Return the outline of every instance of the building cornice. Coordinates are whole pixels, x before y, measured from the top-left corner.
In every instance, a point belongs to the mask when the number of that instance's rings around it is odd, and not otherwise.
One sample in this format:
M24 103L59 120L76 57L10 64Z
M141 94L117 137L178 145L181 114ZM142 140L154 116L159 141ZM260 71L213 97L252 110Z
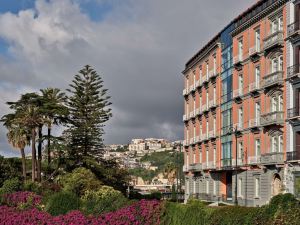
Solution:
M281 7L287 2L290 0L277 0L277 1L273 3L269 3L269 1L265 0L260 2L256 5L237 18L235 19L234 26L235 27L231 34L232 36L233 37L237 35L251 26L263 18L271 14L275 11ZM266 7L254 15L251 15L260 7ZM246 20L243 22L241 21Z

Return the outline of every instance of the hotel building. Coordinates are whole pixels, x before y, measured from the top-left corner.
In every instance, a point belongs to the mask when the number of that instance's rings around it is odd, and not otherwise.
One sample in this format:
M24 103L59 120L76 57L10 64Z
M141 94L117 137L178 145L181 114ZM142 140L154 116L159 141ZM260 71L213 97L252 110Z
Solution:
M186 200L192 197L210 201L221 201L249 206L256 206L266 204L272 196L282 193L288 192L300 197L300 133L299 110L300 82L299 76L300 28L299 23L300 1L278 0L260 0L236 18L229 24L187 62L183 71L185 87L183 91L185 103L185 113L183 117L185 127L184 132L185 163L183 169L185 173Z

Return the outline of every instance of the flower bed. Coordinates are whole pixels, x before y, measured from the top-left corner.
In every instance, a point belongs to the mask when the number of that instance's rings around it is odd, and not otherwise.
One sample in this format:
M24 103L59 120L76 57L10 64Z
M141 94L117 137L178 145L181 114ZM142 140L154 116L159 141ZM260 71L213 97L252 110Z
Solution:
M159 220L161 209L161 203L155 200L151 201L142 200L140 201L116 211L104 214L98 217L93 217L91 216L87 217L83 215L80 211L72 211L64 215L56 216L54 217L47 213L39 210L35 208L24 210L19 210L14 207L4 206L0 206L0 224L10 225L15 224L36 224L59 225L65 225L69 224L76 225L84 225L88 224L97 225L154 225L159 224Z

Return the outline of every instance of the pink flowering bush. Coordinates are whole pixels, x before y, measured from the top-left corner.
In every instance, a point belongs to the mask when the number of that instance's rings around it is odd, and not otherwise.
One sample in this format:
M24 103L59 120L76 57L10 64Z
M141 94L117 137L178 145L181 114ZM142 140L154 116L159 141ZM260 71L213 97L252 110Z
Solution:
M21 224L29 224L66 225L70 224L75 225L85 225L89 224L96 225L156 225L160 223L160 220L159 220L162 207L160 202L156 200L150 201L142 200L140 201L116 211L104 214L97 217L90 216L86 217L78 210L70 212L64 215L56 216L52 216L46 212L33 208L21 211L14 207L0 206L0 224L6 225Z
M25 191L18 191L20 192L16 192L9 194L5 194L3 197L3 202L7 205L17 207L23 204L29 204L32 206L36 206L40 204L42 199L41 196L34 194L36 193Z

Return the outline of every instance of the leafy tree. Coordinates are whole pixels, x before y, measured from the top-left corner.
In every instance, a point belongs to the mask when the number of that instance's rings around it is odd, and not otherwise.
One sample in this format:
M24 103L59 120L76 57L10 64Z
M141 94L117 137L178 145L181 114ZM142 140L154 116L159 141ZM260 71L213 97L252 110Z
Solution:
M19 159L17 158L4 158L4 157L0 155L0 187L3 185L4 181L13 178L21 178L21 172L20 174L21 168L21 163Z
M70 157L74 157L77 163L82 163L84 157L94 157L103 155L103 141L102 136L104 133L103 127L105 122L111 117L111 109L107 107L111 104L109 101L110 97L106 95L108 90L103 88L103 80L94 69L87 65L83 69L79 71L79 74L75 75L74 79L70 85L70 89L67 90L70 94L68 101L68 105L70 113L70 127L68 131L71 137L70 144Z
M57 88L48 88L44 89L41 89L43 106L42 107L42 112L45 118L45 123L47 127L47 137L46 135L47 143L47 155L48 165L50 164L51 160L51 139L52 139L54 143L56 138L51 135L52 126L64 123L68 122L67 121L68 113L68 109L64 104L66 100L66 95Z

